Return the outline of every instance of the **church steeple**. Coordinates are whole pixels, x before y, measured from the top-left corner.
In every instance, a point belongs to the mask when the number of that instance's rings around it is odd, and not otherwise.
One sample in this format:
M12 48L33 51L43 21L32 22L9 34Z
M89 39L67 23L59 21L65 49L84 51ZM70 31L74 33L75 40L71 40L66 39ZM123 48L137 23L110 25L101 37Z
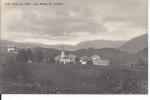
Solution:
M61 52L61 58L64 58L65 56L65 52L64 47L63 45Z

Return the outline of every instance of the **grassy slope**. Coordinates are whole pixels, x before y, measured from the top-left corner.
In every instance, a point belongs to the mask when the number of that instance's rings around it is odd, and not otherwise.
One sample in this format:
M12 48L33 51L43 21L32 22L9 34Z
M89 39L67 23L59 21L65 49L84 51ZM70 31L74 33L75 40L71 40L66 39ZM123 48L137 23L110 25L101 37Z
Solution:
M42 83L41 87L39 86L38 85L38 89L29 89L26 87L20 88L24 90L21 91L21 90L17 93L147 93L147 71L134 70L124 69L119 69L111 66L105 67L101 66L97 67L98 66L84 65L68 65L48 64L32 63L34 64L23 63L25 64L19 64L20 66L29 68L30 73L28 74L30 77L29 79L33 82L38 82ZM6 91L9 93L16 93L14 92L18 90L15 89L15 91ZM45 92L41 92L41 91L44 87L47 91Z

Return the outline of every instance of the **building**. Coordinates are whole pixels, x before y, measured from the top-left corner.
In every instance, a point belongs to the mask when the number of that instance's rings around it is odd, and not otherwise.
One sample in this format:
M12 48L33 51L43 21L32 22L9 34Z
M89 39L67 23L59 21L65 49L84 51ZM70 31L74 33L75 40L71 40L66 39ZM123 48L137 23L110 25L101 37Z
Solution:
M56 63L61 63L61 55L59 55L54 58Z
M7 51L10 52L16 52L16 47L14 46L8 46Z
M63 49L61 51L61 57L60 62L63 64L71 63L70 62L69 56L68 58L65 54L64 46Z
M64 46L61 51L61 59L65 57L65 53Z
M97 55L93 55L92 57L91 55L91 59L94 61L100 60L101 58L101 57Z
M76 63L75 60L77 56L72 54L67 54L66 56L65 52L64 47L61 51L61 54L57 56L54 58L57 64L58 63L64 64L71 63L75 64Z
M98 65L107 66L109 65L110 61L107 60L102 58L101 57L97 55L92 55L94 56L91 56L92 61L94 65Z
M65 57L61 58L61 62L62 64L66 64L71 62L70 57L69 59L66 55Z
M81 56L80 59L81 64L87 64L90 60L91 62L91 58L87 56Z
M1 52L4 53L17 53L17 49L16 46L2 46L1 48Z
M75 61L77 56L72 54L67 54L69 55L65 55L70 59L70 63L74 63L75 65L76 61Z

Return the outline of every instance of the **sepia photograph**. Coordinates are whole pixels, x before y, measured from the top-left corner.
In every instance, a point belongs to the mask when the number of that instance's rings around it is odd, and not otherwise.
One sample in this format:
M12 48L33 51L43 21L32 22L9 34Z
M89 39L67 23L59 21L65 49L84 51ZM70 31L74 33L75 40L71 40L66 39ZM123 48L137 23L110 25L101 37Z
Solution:
M0 37L0 94L143 94L148 95L148 0L1 0L1 17L0 30L1 28Z

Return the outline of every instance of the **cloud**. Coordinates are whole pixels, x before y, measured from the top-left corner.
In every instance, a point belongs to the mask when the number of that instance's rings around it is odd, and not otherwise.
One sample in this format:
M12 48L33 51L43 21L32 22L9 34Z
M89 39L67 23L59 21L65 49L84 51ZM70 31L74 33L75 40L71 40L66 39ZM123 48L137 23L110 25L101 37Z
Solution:
M105 32L107 29L100 23L91 18L95 14L91 12L93 11L79 9L73 10L73 9L70 11L66 11L63 13L59 13L54 11L46 12L40 12L33 10L32 11L28 11L24 10L22 13L20 10L21 15L21 18L19 18L20 16L13 16L16 18L11 18L11 22L6 25L10 25L7 28L8 31L25 32L29 32L33 34L48 34L51 36L57 36L64 35L64 33L66 33L68 34L72 32L89 32L93 34L100 32Z
M1 38L10 39L12 36L14 41L16 36L20 36L22 41L25 40L32 40L36 38L40 39L41 38L46 41L50 40L57 41L74 41L75 43L86 40L93 39L109 39L113 40L117 36L117 40L123 39L124 35L128 39L147 32L148 21L147 14L148 7L147 4L147 0L55 0L53 1L45 0L42 2L63 2L63 6L10 6L10 7L3 5L2 7L2 20L3 18L2 25L2 30L3 34ZM26 0L29 2L41 2L41 0ZM16 2L14 1L20 2L24 2L20 0L5 0L7 1ZM4 18L3 16L8 16Z

